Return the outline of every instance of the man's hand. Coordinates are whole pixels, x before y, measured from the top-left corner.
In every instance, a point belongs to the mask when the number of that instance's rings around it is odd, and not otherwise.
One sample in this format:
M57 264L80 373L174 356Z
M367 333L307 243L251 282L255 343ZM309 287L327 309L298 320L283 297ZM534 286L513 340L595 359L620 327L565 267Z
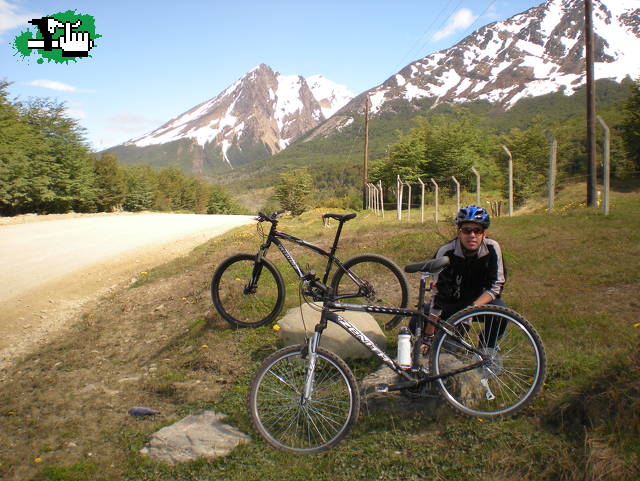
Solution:
M441 317L442 311L440 310L435 309L431 309L428 317L429 319L435 322L439 322L442 320Z

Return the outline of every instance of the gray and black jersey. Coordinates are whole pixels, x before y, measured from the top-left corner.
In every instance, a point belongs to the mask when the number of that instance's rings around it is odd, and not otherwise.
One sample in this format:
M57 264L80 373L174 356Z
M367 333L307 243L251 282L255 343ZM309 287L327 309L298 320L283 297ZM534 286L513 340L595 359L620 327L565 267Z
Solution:
M450 260L449 265L435 277L435 287L432 292L431 305L432 309L442 310L442 317L446 318L459 310L472 304L479 296L485 292L489 293L494 300L500 298L506 279L506 271L500 246L496 240L485 238L474 256L465 256L460 240L456 238L438 249L434 258L448 256Z

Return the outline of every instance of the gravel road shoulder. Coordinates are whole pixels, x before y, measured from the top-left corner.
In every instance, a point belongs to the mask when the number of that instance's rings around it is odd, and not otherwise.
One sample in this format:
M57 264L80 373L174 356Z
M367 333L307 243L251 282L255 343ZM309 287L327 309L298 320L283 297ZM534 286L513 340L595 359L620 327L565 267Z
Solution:
M142 272L186 254L209 239L243 223L242 219L234 221L228 227L210 228L190 232L181 237L163 241L158 237L149 245L132 249L58 277L53 277L48 282L36 277L33 288L21 290L17 295L2 296L3 308L0 314L0 371L15 359L28 353L64 330L79 313L110 293L127 286ZM0 219L0 234L6 225L27 224L38 222L72 219L80 217L108 217L113 215L102 214L92 215L66 214L51 216L24 216ZM138 215L137 219L142 219L144 214ZM117 214L128 216L136 214Z

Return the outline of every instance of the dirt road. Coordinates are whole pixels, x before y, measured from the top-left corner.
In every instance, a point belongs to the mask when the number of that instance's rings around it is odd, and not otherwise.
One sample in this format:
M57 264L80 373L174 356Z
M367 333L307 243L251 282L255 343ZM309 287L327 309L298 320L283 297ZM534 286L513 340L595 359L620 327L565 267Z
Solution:
M62 218L46 222L30 222L0 226L0 343L0 366L23 353L60 328L87 302L93 300L145 270L184 254L197 245L232 228L251 222L251 216L236 216L144 213L146 214L81 216L72 218Z

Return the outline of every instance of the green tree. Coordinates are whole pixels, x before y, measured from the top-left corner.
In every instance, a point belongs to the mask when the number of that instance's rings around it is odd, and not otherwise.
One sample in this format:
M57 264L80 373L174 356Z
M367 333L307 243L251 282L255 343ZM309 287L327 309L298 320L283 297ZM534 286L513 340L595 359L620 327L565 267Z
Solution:
M282 208L289 211L294 215L299 215L307 209L311 195L313 182L310 173L305 169L297 169L281 174L275 189L275 194Z
M115 155L109 153L105 153L99 157L96 156L93 166L94 176L95 177L94 184L96 199L97 210L109 212L121 206L126 194L126 178L124 169L119 164Z
M126 193L123 202L123 208L128 211L137 211L148 210L153 208L156 195L157 183L156 175L150 167L146 166L133 166L126 170L125 175Z
M94 176L92 167L93 157L84 137L84 130L76 120L67 116L65 104L47 99L36 98L21 104L17 104L17 108L23 121L38 133L31 151L32 158L27 174L32 181L35 188L30 211L37 212L65 212L71 210L82 212L95 210Z
M238 214L242 210L232 199L228 192L223 189L222 187L214 185L209 188L209 193L207 207L207 214Z
M29 212L44 213L74 211L90 211L95 209L95 198L91 152L84 140L84 131L75 120L68 117L64 104L44 99L33 99L25 103L13 103L9 101L6 89L9 83L3 80L0 84L0 212L6 216Z
M535 193L539 193L546 186L548 167L549 144L544 134L542 122L538 122L526 130L514 129L505 137L504 142L512 154L514 178L514 205L520 206ZM506 157L502 156L504 169L508 168ZM505 196L508 188L505 184Z
M33 149L36 144L37 134L30 126L23 122L16 107L9 101L7 90L10 83L5 81L0 81L0 215L14 215L27 212L34 201L34 189L38 190L40 186L34 185L33 179L29 179L29 173L32 169L33 155Z
M631 93L624 106L624 119L622 125L622 136L624 140L625 148L636 170L640 170L640 78L631 85Z
M386 187L395 186L398 174L406 182L418 184L418 178L427 182L430 177L439 182L448 181L454 175L461 183L468 183L472 175L470 168L475 166L487 180L490 187L498 186L502 177L497 167L494 153L497 145L497 137L491 134L481 127L483 123L480 118L464 109L454 107L446 114L439 114L426 119L418 118L415 126L407 135L400 137L398 142L390 146L386 157L380 161L374 162L370 171L370 180L375 181L381 180Z

